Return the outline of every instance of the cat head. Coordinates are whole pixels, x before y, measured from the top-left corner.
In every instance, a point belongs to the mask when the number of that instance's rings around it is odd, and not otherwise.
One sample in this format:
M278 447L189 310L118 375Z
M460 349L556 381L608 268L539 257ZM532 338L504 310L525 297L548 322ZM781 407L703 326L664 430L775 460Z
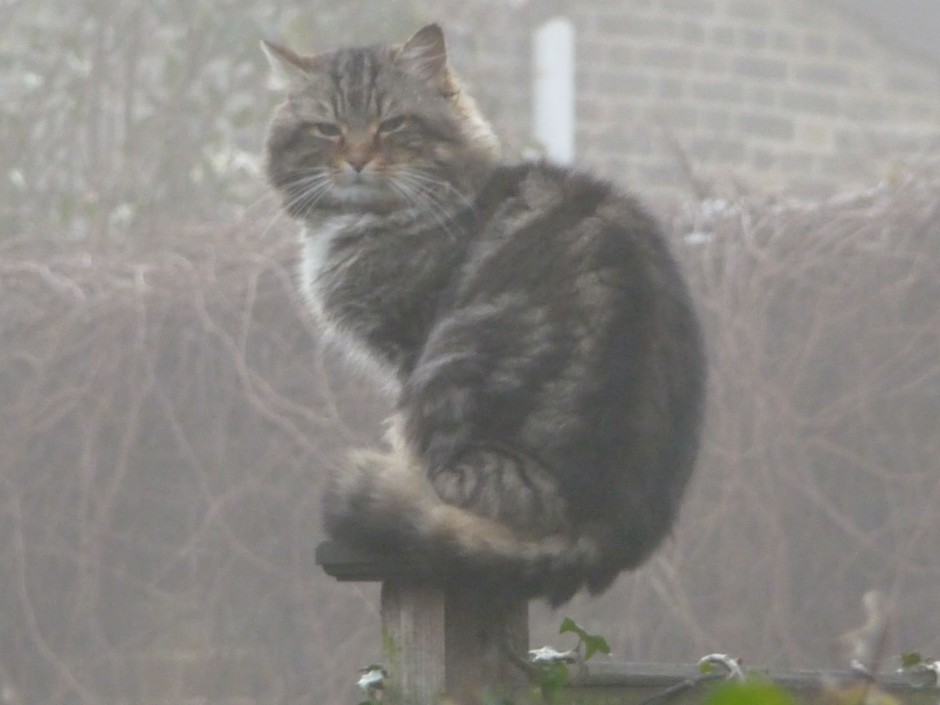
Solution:
M464 93L448 63L443 35L438 25L426 25L402 45L383 45L342 49L304 57L288 49L263 41L277 85L286 93L286 100L277 110L269 130L266 147L268 181L281 193L286 210L300 219L317 210L348 212L388 212L405 207L437 208L469 198L498 155L497 139L469 96Z

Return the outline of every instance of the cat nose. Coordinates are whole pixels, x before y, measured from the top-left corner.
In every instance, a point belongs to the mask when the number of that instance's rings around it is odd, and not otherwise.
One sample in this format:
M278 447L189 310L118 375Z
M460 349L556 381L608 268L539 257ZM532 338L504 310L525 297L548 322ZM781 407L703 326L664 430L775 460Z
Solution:
M362 171L372 159L372 155L365 153L357 153L353 154L347 154L346 159L347 163L358 173L361 173Z

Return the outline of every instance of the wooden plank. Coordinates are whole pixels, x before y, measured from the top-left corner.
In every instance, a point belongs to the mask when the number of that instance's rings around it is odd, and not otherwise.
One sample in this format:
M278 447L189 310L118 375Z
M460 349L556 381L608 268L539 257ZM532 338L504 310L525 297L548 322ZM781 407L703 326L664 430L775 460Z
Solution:
M400 578L415 574L416 568L415 561L400 555L381 555L367 552L338 541L326 540L317 545L315 556L316 563L329 575L342 582L379 582L387 579Z
M529 639L528 622L528 602L524 600L507 604L497 600L471 585L449 587L445 599L445 650L446 692L458 702L465 703L495 701L495 697L525 687L528 683L525 672L511 659L510 652L522 660L527 659Z
M459 703L480 703L490 693L507 692L528 685L524 672L509 656L508 648L521 660L526 659L528 646L528 602L524 600L511 603L496 600L472 584L438 575L433 583L420 578L416 562L396 556L370 554L335 541L324 541L316 549L316 562L330 575L341 581L382 581L381 606L383 647L389 678L387 689L390 702L403 702L415 705L437 704L444 693Z
M501 606L493 598L466 585L443 588L404 579L393 579L383 582L381 609L385 660L390 674L389 691L391 701L428 705L439 702L444 693L456 702L469 704L483 702L491 694L507 693L527 685L525 674L508 656L508 648L524 660L528 646L528 606L526 601Z
M386 664L390 675L388 689L390 702L420 705L431 705L438 702L445 689L446 675L445 642L445 596L440 589L418 583L394 579L383 582L381 596L382 635Z

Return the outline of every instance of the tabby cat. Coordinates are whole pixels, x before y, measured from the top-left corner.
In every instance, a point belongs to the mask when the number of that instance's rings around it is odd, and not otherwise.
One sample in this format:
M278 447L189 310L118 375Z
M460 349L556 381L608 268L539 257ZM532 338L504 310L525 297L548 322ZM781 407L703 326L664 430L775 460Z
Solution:
M560 605L583 587L599 593L622 571L642 563L670 531L697 452L704 383L703 345L688 293L654 220L632 199L592 176L543 163L501 164L495 135L449 67L441 28L429 24L402 45L347 48L306 57L270 43L263 46L287 100L276 110L266 142L266 174L287 212L303 224L302 290L322 328L350 357L377 371L397 395L387 449L357 451L333 480L324 506L329 533L362 546L415 559L433 580L472 579L519 596L539 596Z

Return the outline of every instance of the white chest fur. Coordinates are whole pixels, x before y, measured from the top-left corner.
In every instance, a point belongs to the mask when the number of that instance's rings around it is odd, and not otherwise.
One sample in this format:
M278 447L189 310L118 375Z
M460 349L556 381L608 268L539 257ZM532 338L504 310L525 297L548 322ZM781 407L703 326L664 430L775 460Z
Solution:
M337 346L345 357L357 367L366 370L376 376L383 386L393 391L399 386L393 372L368 349L363 342L331 315L325 306L330 287L336 284L334 244L337 238L374 223L374 216L350 215L339 215L324 219L319 223L306 225L301 233L303 250L300 266L300 273L302 292L310 310L317 319L321 331L326 334L327 340Z
M326 219L316 226L308 225L304 227L301 233L303 249L300 269L302 292L314 313L321 319L324 315L322 301L324 281L323 276L330 267L329 256L334 241L345 232L355 227L362 218L356 216L342 215Z

